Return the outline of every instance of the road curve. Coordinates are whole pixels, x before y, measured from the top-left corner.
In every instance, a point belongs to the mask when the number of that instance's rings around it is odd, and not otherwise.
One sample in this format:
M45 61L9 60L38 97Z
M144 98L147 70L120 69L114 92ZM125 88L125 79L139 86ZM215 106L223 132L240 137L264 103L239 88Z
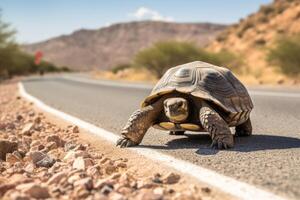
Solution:
M147 133L140 147L151 148L173 156L213 170L220 173L257 186L277 194L296 199L300 199L300 89L288 90L282 90L259 88L250 88L250 94L253 100L255 108L251 116L254 128L254 135L246 138L235 138L235 146L232 150L222 151L214 150L209 147L211 141L206 133L202 134L188 133L183 136L171 136L166 132L159 131L151 128ZM131 113L138 108L143 98L149 94L152 86L144 85L121 84L109 81L97 81L75 76L64 77L60 76L29 79L23 82L27 92L53 107L115 133L119 133Z

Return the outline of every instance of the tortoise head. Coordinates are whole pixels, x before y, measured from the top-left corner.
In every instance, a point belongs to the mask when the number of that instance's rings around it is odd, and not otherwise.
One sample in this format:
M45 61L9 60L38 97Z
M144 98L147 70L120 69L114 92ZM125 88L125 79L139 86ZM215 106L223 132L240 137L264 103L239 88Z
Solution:
M171 122L177 123L182 122L187 119L189 113L188 110L188 103L186 99L177 97L173 97L175 98L169 98L164 101L164 109L165 115L169 118Z

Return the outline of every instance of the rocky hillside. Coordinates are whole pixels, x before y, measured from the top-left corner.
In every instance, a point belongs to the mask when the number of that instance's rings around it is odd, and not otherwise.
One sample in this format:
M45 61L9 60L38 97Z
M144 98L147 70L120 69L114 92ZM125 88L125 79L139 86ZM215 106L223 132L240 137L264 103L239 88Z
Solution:
M209 45L209 49L215 51L219 51L223 49L226 49L241 55L244 59L246 67L244 67L244 73L254 75L259 80L266 82L276 79L276 81L280 81L285 78L266 62L266 56L269 49L273 46L276 39L282 36L291 36L300 33L300 0L275 0L272 4L261 6L258 12L250 15L246 18L239 21L239 23L229 27L216 37L215 41Z
M99 69L110 69L115 65L129 62L138 51L149 46L158 41L167 40L190 41L202 46L206 45L210 41L221 31L224 30L225 26L216 24L204 23L171 23L161 22L145 21L143 22L134 22L117 24L95 30L80 30L68 35L61 36L42 42L23 46L24 50L30 53L33 53L39 50L43 52L46 60L50 61L58 65L65 65L74 69L82 70Z

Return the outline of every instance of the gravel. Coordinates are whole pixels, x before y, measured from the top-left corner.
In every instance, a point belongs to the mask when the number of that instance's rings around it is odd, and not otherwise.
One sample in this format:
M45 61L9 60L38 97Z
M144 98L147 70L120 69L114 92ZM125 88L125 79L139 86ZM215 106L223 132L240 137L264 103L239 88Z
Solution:
M174 189L173 186L181 182L181 175L175 173L138 177L128 167L126 158L116 160L108 155L96 153L90 146L79 139L80 129L76 126L71 125L66 127L61 127L53 123L41 112L37 111L33 104L22 99L17 93L16 83L9 82L0 86L0 157L3 161L0 161L0 199L43 199L47 198L58 199L169 199L212 199L212 197L203 195L200 188L196 191L194 187L187 191L182 191L178 189Z

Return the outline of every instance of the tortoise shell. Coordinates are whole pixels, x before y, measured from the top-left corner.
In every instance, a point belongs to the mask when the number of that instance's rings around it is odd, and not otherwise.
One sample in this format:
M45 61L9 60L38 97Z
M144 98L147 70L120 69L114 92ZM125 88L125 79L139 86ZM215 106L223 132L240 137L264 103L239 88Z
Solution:
M193 62L177 66L169 69L163 76L155 86L150 94L142 103L142 108L152 103L155 99L160 97L165 94L176 92L192 95L201 99L203 99L213 103L226 113L228 123L236 125L241 123L248 119L250 112L253 108L253 103L245 87L233 74L230 70L207 63L199 61Z

